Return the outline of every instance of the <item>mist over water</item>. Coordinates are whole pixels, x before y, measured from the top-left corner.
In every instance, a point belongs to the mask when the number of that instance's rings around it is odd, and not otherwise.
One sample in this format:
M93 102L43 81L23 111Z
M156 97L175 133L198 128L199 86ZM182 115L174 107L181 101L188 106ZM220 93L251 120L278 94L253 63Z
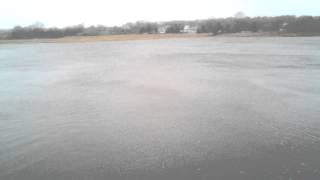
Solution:
M0 44L0 179L138 179L311 179L320 179L320 37L291 38L205 38L112 42L43 44Z

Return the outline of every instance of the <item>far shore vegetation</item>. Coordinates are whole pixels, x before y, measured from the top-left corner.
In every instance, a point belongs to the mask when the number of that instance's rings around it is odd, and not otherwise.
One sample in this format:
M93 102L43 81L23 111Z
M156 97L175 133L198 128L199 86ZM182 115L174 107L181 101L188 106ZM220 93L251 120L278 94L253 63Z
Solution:
M83 24L62 28L57 28L53 27L49 28L45 27L42 23L36 23L25 27L17 26L12 29L6 30L0 30L0 40L4 42L12 40L19 40L40 39L44 42L58 41L59 42L78 41L117 40L153 39L188 37L217 36L320 36L320 16L288 16L266 17L246 17L242 12L235 14L235 17L225 18L217 18L200 20L180 21L156 22L139 21L134 23L128 23L121 26L108 27L102 25L85 27ZM60 39L58 40L51 40L53 39Z

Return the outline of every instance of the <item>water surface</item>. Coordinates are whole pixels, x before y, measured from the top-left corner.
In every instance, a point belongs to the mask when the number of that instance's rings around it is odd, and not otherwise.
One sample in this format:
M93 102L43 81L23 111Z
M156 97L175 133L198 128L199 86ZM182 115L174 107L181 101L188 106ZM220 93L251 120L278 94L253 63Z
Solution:
M231 179L320 179L320 38L204 38L114 42L42 44L0 44L0 178L17 180L58 179Z

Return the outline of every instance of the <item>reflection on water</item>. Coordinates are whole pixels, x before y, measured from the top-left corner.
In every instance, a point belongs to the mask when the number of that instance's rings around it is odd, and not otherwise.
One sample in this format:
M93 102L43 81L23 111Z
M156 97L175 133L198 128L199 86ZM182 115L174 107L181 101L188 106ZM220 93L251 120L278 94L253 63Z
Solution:
M198 39L87 43L67 44L0 44L0 178L10 179L186 179L320 179L320 109L320 38L202 38Z

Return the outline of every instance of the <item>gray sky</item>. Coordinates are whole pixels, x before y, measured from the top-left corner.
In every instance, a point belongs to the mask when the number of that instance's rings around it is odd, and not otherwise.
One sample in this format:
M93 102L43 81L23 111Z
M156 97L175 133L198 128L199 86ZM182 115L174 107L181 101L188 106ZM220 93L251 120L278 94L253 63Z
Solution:
M129 22L134 22L138 20L156 21L177 20L183 20L202 19L212 17L225 17L232 16L238 11L242 11L249 16L270 16L290 14L291 15L320 15L320 0L103 0L26 0L0 0L0 28L10 28L16 25L20 25L24 26L29 25L35 22L43 22L47 28L53 26L60 27L77 24L94 25L100 24L107 25L120 25Z

